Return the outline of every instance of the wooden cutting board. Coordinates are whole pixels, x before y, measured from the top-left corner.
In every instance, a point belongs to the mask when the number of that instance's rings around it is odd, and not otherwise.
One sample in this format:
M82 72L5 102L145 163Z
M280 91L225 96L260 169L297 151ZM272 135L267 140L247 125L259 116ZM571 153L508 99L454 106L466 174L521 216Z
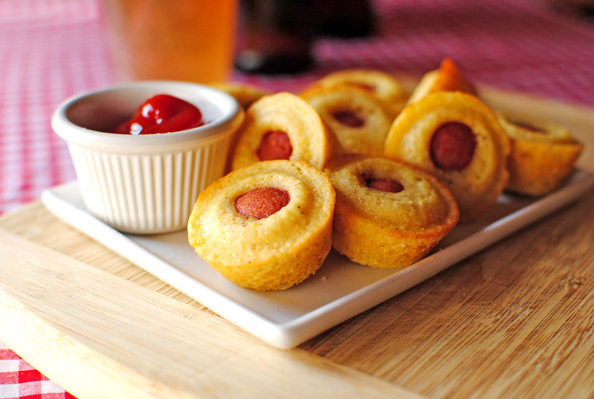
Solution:
M445 271L410 290L330 330L292 350L277 350L245 333L212 312L55 218L38 201L0 219L0 338L35 367L79 398L146 398L251 397L258 398L301 397L353 397L456 398L479 397L593 397L594 388L594 192L589 192L582 199ZM579 166L594 172L594 113L588 109L490 90L487 97L492 104L530 115L540 115L568 126L587 145Z

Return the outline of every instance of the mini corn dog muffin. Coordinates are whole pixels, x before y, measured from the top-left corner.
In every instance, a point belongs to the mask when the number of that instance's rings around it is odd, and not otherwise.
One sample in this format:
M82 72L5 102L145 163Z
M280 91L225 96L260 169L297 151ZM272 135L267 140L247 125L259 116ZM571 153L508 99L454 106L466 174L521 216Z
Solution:
M270 92L249 84L237 82L215 82L210 84L210 86L217 88L233 96L242 107L246 109L263 96L271 94Z
M225 278L243 287L262 291L283 290L300 283L319 269L331 248L332 221L335 202L335 192L329 179L323 172L303 161L278 160L260 162L233 172L216 181L200 194L188 222L188 232L189 242L198 254Z
M377 70L357 69L347 69L331 73L319 79L311 84L309 88L345 86L355 87L366 91L384 102L394 117L401 111L408 98L399 80L395 77L385 72Z
M332 87L319 87L310 89L300 94L319 114L338 143L340 148L334 151L338 153L361 153L373 155L383 155L386 136L394 119L389 111L385 107L384 103L366 91L354 87L344 86L336 86Z
M417 101L421 98L429 94L441 91L460 91L477 96L477 91L475 87L466 77L451 58L444 58L440 65L439 69L431 71L425 74L417 86L408 100L407 105Z
M527 122L509 118L499 113L499 120L511 141L511 152L508 162L510 177L507 188L510 191L525 195L540 196L547 194L561 186L573 171L574 165L583 148L582 144L573 139L567 129L559 125L533 120Z
M325 170L330 177L336 191L336 201L333 232L333 245L336 250L355 262L377 268L404 268L423 258L458 223L459 213L455 201L448 189L433 176L423 170L401 162L379 157L369 157L353 154L334 158Z
M232 160L232 170L236 170L261 161L283 159L294 160L303 160L322 170L331 153L331 136L316 110L304 100L293 94L283 92L266 96L257 101L248 109L243 123L237 132L237 139Z
M385 156L394 159L399 159L416 165L434 175L449 188L457 202L460 212L460 221L467 221L475 218L491 207L505 188L508 180L507 161L510 150L509 139L491 108L474 96L466 93L442 91L430 94L405 108L392 125L386 141Z

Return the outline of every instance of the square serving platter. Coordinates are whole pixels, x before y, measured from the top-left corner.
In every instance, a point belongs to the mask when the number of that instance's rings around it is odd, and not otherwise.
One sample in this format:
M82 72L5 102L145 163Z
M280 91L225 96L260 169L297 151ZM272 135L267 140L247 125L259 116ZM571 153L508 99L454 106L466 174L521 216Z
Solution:
M283 349L291 348L340 323L410 288L518 230L568 204L577 199L594 185L594 174L577 169L569 181L560 189L539 199L503 194L489 213L475 221L457 225L428 257L403 270L374 269L354 263L332 250L320 269L301 284L284 291L260 292L240 287L226 280L199 257L188 243L186 231L146 236L120 233L95 217L85 207L77 181L44 191L42 201L49 210L61 219L153 275L184 293L241 328L274 346Z

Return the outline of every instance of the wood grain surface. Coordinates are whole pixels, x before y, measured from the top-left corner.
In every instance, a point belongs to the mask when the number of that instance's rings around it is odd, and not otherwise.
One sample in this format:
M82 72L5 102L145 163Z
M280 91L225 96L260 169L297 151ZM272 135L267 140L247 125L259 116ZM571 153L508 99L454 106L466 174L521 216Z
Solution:
M30 363L80 398L146 398L251 397L257 398L302 397L507 398L594 398L594 192L590 191L579 200L396 297L319 335L294 349L286 351L275 349L248 335L204 307L55 218L38 201L0 220L0 338ZM529 115L543 115L568 126L587 147L578 165L594 172L594 112L575 106L491 91L487 99L498 107L511 107Z

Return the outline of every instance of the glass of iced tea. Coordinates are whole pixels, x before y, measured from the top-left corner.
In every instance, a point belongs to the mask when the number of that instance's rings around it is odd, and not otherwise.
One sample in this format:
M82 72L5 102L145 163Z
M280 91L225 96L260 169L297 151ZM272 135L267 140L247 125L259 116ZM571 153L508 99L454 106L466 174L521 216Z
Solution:
M238 5L238 0L102 0L109 47L111 52L117 80L121 82L136 80L178 80L205 83L227 80L231 74L233 63Z

